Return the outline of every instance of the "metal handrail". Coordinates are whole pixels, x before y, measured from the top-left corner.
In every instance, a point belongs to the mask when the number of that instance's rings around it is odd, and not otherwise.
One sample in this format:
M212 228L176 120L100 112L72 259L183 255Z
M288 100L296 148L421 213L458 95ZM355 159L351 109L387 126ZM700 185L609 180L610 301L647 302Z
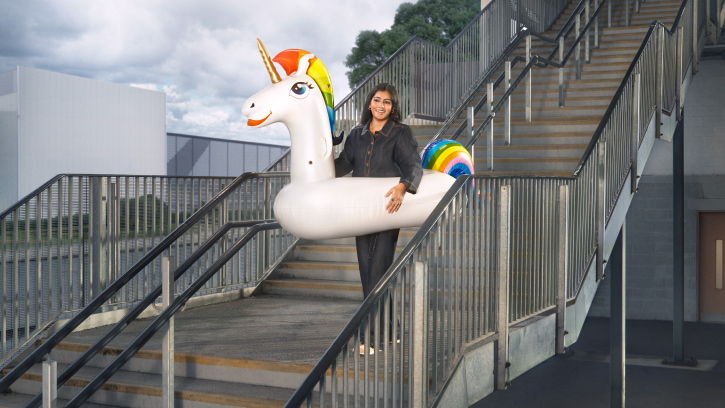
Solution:
M130 310L108 331L98 340L86 350L57 377L57 387L61 387L79 370L83 367L117 336L149 306L162 294L162 285L159 285ZM262 220L258 221L251 221L231 222L226 224L214 234L174 271L174 282L178 279L202 257L221 239L226 235L229 230L238 228L255 227L262 225L269 226L280 226L273 220ZM38 393L31 401L26 404L25 408L37 408L42 402L42 393Z
M238 189L246 182L255 178L262 178L289 177L289 173L271 173L246 173L238 177L218 194L187 219L153 248L131 268L117 279L110 283L108 287L104 290L73 317L0 380L0 392L4 391L26 371L33 365L37 363L69 334L121 290L127 284L173 244L209 215L222 216L221 211L216 211L219 204L223 204L233 192L242 193ZM272 197L264 197L266 201Z
M642 43L638 49L633 60L612 99L599 124L585 150L580 161L577 165L573 173L575 177L579 175L595 148L610 118L614 111L616 106L624 91L630 77L634 71L637 62L640 58L644 50L644 46L648 43L655 29L659 23L653 22L647 32Z
M278 222L262 221L249 222L233 223L225 224L220 233L215 235L214 242L209 243L209 247L223 237L231 228L252 227L247 232L181 294L175 298L173 302L158 315L148 327L141 332L123 351L66 404L66 408L80 407L85 401L106 382L144 346L152 336L167 324L172 316L182 308L189 299L202 289L205 284L245 245L259 232L268 230L281 228ZM191 260L183 265L187 268L202 257L206 251L198 251ZM162 289L160 284L155 291L156 297L148 296L146 302L150 304L160 294ZM185 271L180 268L175 271L175 277L181 276ZM96 343L95 348L99 350L103 347ZM68 374L64 379L69 379L72 374ZM92 353L88 359L92 358ZM36 397L40 403L40 398Z
M524 68L508 89L506 90L492 110L476 129L466 143L465 147L470 151L471 147L474 146L479 137L490 124L499 110L503 107L507 100L516 89L521 81L524 80L534 66L544 68L548 66L563 69L580 41L585 37L587 32L591 25L596 19L601 9L609 0L603 0L599 5L584 28L575 40L566 55L561 62L554 61L549 58L544 58L537 55L532 56L530 62ZM450 139L456 140L465 125L468 118L459 126L458 131ZM504 79L505 73L501 73L493 85L495 89ZM487 95L485 100L483 99L478 103L474 109L474 114L479 110L487 100ZM512 66L523 58L517 57L512 61ZM563 34L563 38L567 37L573 26L571 26L567 32ZM583 4L588 0L582 0L579 5ZM580 7L578 5L572 17ZM558 44L552 54L558 50ZM562 38L562 35L557 35L557 38ZM562 27L561 33L565 27ZM441 136L438 133L436 137Z
M455 252L457 246L443 243L456 237L464 243L476 242L477 257L484 257L492 247L484 247L483 254L479 245L488 245L495 231L495 215L490 209L495 207L494 183L509 183L522 194L516 208L512 202L511 212L524 219L533 206L537 211L542 207L538 201L548 191L545 183L559 183L568 186L571 192L569 218L568 262L567 297L575 296L595 255L599 264L603 242L599 241L597 252L597 236L602 236L614 206L622 193L630 194L622 189L629 175L636 176L637 166L635 147L639 149L644 126L648 125L648 114L652 111L656 101L643 97L638 111L633 111L635 95L650 93L651 81L633 79L635 71L631 68L622 82L627 85L644 84L641 91L626 86L613 98L612 109L630 109L603 117L601 128L606 130L597 132L595 142L606 142L607 145L595 143L586 153L583 166L571 177L546 177L491 175L463 176L459 178L383 277L288 402L285 407L298 407L305 402L312 403L312 392L317 386L320 399L330 396L335 401L340 393L338 360L342 359L342 398L347 398L354 393L346 387L354 374L355 398L359 397L357 386L359 379L365 382L364 398L374 398L377 402L381 396L377 393L380 380L386 402L390 396L387 392L389 348L386 344L382 354L386 365L380 370L375 359L371 374L367 357L359 370L365 370L362 376L358 376L358 361L355 355L355 368L349 371L350 342L356 347L362 331L378 324L378 319L383 319L383 326L387 327L389 302L395 310L398 301L400 309L413 301L403 297L412 290L407 269L413 261L414 254L433 263L431 252L440 251L446 257L443 264L450 268L471 256L461 249L461 256ZM454 353L449 355L450 343L441 343L439 359L430 361L438 351L434 338L423 338L422 344L432 344L432 355L423 355L424 361L414 361L429 371L432 378L414 379L409 366L394 366L392 371L393 393L405 382L409 403L414 382L438 390L437 376L447 374L462 354L461 326L447 332L455 337L441 339L454 344ZM529 230L524 229L512 238L511 246L534 251L534 255L544 256L549 259L557 254L553 248L544 249L540 246L525 246ZM644 71L644 52L652 53L650 46L653 38L650 30L631 65L642 70L636 74L650 77L657 75L656 70ZM521 306L521 313L512 312L509 316L510 323L554 306L541 301L537 306ZM540 216L540 224L528 225L537 233L556 229L549 216ZM475 223L464 224L472 207L480 209L487 207L486 220L475 218ZM424 290L434 296L445 296L446 290L453 290L464 283L460 279L438 290ZM488 286L485 292L476 292L476 296L493 303L500 294ZM405 330L400 338L400 348L406 347L412 365L412 340L406 341ZM428 304L416 306L424 314L423 321L428 321ZM536 287L551 287L552 282L537 278ZM515 279L523 279L513 264L512 260L511 276ZM450 296L461 302L467 294L456 292ZM454 272L445 269L445 279L457 279ZM461 309L461 303L457 303L448 312L458 313ZM397 311L394 317L413 318L412 310L410 316ZM690 54L682 56L684 60L696 55L698 49L692 49ZM327 388L326 372L330 370L331 389ZM549 208L556 201L550 197L543 207ZM433 308L433 326L438 318L443 319ZM393 365L397 356L394 341L392 347ZM515 303L528 301L527 297L518 296ZM367 384L372 379L374 389L368 393ZM400 324L406 328L413 325L412 320ZM478 194L471 190L472 184L481 189ZM536 266L538 260L518 267ZM598 156L600 160L588 160L591 156ZM467 342L481 339L465 337ZM662 81L658 86L673 86ZM684 78L674 76L673 81L680 81ZM693 0L683 0L689 7ZM481 335L489 335L490 331L483 330ZM381 307L386 311L377 316ZM510 293L520 293L513 287ZM634 127L634 123L640 123L640 128ZM528 276L537 274L529 271ZM662 25L656 22L653 27ZM431 281L438 278L430 276Z
M561 68L566 64L575 48L584 37L590 26L597 19L601 7L609 0L603 0L595 11L577 39L573 43L562 63L554 61L554 57L559 48L559 39L568 37L571 32L575 27L573 23L577 12L582 13L586 0L580 0L571 15L553 39L529 29L524 30L524 36L517 36L516 40L511 44L485 77L480 80L469 95L448 118L430 141L439 140L455 121L465 108L487 84L495 73L507 61L518 45L528 36L533 36L546 42L556 44L548 58L544 58L537 56L532 56L533 64L529 64L522 72L511 87L500 100L494 112L500 110L504 100L508 97L533 66L544 68L550 66ZM467 117L448 138L456 140L466 127L468 119ZM474 115L480 111L488 99L488 95L484 95L474 108ZM501 72L494 82L494 90L505 80L505 73ZM484 129L493 118L489 115L478 129ZM516 57L510 60L513 68L517 62L525 59L521 57ZM469 141L467 145L469 151L474 142ZM478 136L473 139L475 143ZM478 130L477 134L482 133Z
M490 68L489 60L494 63L516 36L503 40L503 32L511 28L508 22L512 20L519 22L519 16L511 12L513 8L540 9L545 17L541 27L527 27L542 30L550 25L570 0L553 0L557 5L546 4L538 0L517 0L515 8L510 0L493 0L447 45L441 46L413 37L378 67L361 83L335 105L335 130L338 134L341 129L347 134L357 124L366 94L379 82L387 82L393 84L399 92L401 100L401 115L405 121L410 121L416 115L426 118L440 118L451 117L451 111L460 106L460 100L471 95L471 91ZM428 99L423 100L415 95L424 92L420 85L426 78L432 81L436 70L447 72L435 80L437 88L426 93ZM456 83L456 71L469 69L472 62L477 62L479 67L477 73L468 72L465 81ZM443 59L442 55L455 51L460 42L461 55L478 55L478 59L458 61L451 55ZM474 32L477 39L483 35L476 30L485 28L490 29L500 29L485 36L486 41L472 39ZM429 112L423 107L413 106L419 98L421 104L434 105L440 112ZM430 71L428 78L423 74ZM492 13L502 14L495 17Z

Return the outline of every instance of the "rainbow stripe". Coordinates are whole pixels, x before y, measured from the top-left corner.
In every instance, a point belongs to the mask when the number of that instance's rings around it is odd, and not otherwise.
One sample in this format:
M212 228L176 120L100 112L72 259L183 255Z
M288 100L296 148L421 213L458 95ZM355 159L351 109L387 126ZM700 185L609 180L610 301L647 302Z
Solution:
M446 139L431 141L421 153L423 168L438 171L456 177L463 174L474 174L474 169L470 154L461 144L455 141Z
M322 93L325 102L330 123L331 132L334 134L334 98L329 73L323 63L317 57L313 57L310 61L309 67L306 73L315 81ZM311 52L297 49L288 49L277 54L272 60L281 65L285 71L288 76L297 70L301 58Z

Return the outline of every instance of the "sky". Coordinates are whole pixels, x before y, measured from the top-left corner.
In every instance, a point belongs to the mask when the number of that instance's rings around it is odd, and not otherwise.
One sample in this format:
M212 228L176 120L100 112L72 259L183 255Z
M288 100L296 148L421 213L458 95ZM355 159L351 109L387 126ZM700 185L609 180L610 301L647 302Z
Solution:
M257 50L255 38L261 38L271 56L286 49L295 48L309 50L320 58L330 73L336 102L349 93L344 61L361 29L383 31L390 27L401 0L162 0L0 0L0 73L24 66L165 92L167 96L167 131L209 137L289 145L289 135L283 124L276 124L260 129L249 129L240 111L243 101L271 83Z

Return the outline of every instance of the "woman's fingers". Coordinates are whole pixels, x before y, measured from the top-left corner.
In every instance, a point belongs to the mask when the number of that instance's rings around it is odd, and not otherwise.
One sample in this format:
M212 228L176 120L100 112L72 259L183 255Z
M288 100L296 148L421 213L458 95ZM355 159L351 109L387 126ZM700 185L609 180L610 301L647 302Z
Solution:
M387 204L385 208L390 214L397 212L402 204L402 198L393 196L389 202Z

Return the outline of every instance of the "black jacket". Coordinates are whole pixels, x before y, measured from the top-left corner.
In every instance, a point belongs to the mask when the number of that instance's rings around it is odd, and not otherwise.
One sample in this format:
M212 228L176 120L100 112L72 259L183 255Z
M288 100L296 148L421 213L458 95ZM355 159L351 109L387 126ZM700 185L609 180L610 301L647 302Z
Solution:
M409 126L388 120L375 138L369 130L369 123L357 126L352 129L345 142L344 149L335 161L336 177L340 177L352 171L352 177L400 177L399 182L405 184L409 193L416 193L422 177L422 162L417 150L417 143Z

